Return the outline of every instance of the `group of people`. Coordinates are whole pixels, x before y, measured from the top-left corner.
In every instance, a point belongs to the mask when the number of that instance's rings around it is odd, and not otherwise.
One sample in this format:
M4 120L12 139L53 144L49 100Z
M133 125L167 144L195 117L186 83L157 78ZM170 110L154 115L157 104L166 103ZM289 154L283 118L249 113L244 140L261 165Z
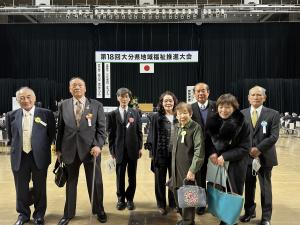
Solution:
M63 215L57 225L67 225L75 215L76 207L77 186L80 166L84 165L87 185L93 213L102 224L108 220L103 205L103 187L101 167L101 153L108 133L109 151L116 162L117 210L135 210L134 198L136 187L136 179L137 163L142 154L143 138L139 111L128 107L132 94L128 88L120 88L117 92L118 108L108 114L106 120L102 104L98 101L85 97L86 86L83 78L75 77L69 81L69 90L72 97L63 101L59 106L57 133L53 113L49 110L35 106L36 98L34 91L28 87L22 87L15 94L21 108L6 114L6 126L11 147L11 163L16 189L16 209L19 215L15 225L22 225L28 222L31 216L30 205L32 200L29 185L31 179L33 183L33 195L34 211L32 216L36 225L45 224L44 218L47 203L46 190L47 169L51 161L50 146L55 140L57 160L65 164L67 173L65 206ZM255 217L255 200L256 174L260 180L262 213L261 225L270 225L272 210L272 199L271 176L272 167L277 165L275 145L279 135L279 112L263 106L266 96L264 88L257 86L250 89L248 96L250 107L240 111L237 99L232 94L223 94L215 101L209 100L210 89L206 83L197 83L194 88L194 95L197 101L191 105L184 102L179 103L174 93L167 91L160 95L158 107L158 112L152 116L147 140L144 147L151 152L151 169L154 173L155 181L155 193L158 210L163 216L168 213L166 197L166 177L168 172L168 201L170 209L177 209L183 218L176 225L195 225L195 212L200 215L206 213L206 207L198 208L178 208L177 190L185 180L193 182L206 189L207 181L206 176L211 166L227 166L233 192L242 195L245 184L245 214L240 218L240 222L248 222ZM253 173L253 161L262 166ZM125 189L125 170L128 174L128 187Z
M191 105L184 103L179 103L174 93L167 91L160 95L158 107L158 113L152 117L150 128L145 148L149 149L152 157L151 168L155 176L155 192L158 210L163 215L167 214L166 192L165 183L168 170L169 180L168 185L173 192L168 192L169 208L173 209L177 200L177 189L183 185L184 179L194 181L204 189L213 180L208 180L207 176L212 168L219 166L223 167L226 165L232 189L226 184L228 190L242 196L245 185L245 214L240 217L240 222L247 222L256 217L256 206L255 199L256 179L257 175L260 183L262 215L260 225L270 225L272 210L272 194L271 177L272 167L278 165L275 146L279 136L279 113L272 109L262 106L266 99L266 90L259 86L255 86L249 90L248 98L250 107L239 111L239 104L235 96L231 94L224 94L219 97L216 102L209 99L210 89L206 83L199 83L194 86L194 95L196 102ZM176 225L194 225L195 211L199 215L206 213L206 207L200 207L196 209L192 208L178 209L183 218ZM219 225L226 224L221 220Z

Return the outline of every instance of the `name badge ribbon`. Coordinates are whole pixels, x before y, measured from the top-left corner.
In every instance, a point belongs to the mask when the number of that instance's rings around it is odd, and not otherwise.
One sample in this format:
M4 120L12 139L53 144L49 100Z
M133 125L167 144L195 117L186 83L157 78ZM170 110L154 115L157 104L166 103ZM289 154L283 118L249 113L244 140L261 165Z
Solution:
M182 131L181 134L181 143L184 143L184 138L186 134L186 131Z
M92 113L88 113L86 116L86 118L88 122L88 126L91 127L92 125L91 121L92 121L93 114Z
M263 129L263 134L267 134L266 133L267 122L266 121L262 121L261 125Z
M126 128L129 128L130 124L134 122L134 118L130 117L129 119L128 117L128 122L126 126Z
M35 117L35 122L42 125L46 127L47 125L47 123L43 122L40 117Z

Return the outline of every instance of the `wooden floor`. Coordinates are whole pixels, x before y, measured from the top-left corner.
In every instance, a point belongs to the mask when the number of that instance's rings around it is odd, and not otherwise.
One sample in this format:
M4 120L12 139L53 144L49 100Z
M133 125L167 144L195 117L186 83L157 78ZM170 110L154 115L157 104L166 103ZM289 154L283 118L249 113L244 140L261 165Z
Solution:
M108 216L108 225L168 225L175 224L179 217L176 213L172 212L165 216L160 216L157 212L154 191L154 178L152 173L149 169L150 161L148 156L148 152L144 151L143 157L139 161L138 165L137 184L137 189L135 197L136 210L129 212L128 210L118 211L115 207L116 201L115 174L110 172L106 168L106 162L109 157L106 147L102 162L104 189L104 206ZM273 169L273 205L274 207L272 221L273 225L300 225L300 196L299 192L300 188L300 138L294 137L286 136L280 138L277 144L277 148L280 165ZM0 155L0 225L7 225L14 224L17 218L17 214L15 210L15 192L12 174L10 167L10 162L9 155L2 153ZM62 215L65 197L65 192L64 188L57 188L53 181L54 177L52 173L53 164L49 167L47 192L48 196L48 206L45 219L47 224L52 225L57 224ZM89 225L90 207L86 187L84 171L81 167L78 189L77 211L76 216L70 223L72 225ZM217 220L208 213L202 216L196 216L196 225L215 225L219 224ZM257 218L247 224L259 224L260 210L258 206L257 210ZM259 188L257 188L257 202L260 206L259 195ZM92 224L100 224L97 220L93 218ZM32 220L29 224L33 224Z

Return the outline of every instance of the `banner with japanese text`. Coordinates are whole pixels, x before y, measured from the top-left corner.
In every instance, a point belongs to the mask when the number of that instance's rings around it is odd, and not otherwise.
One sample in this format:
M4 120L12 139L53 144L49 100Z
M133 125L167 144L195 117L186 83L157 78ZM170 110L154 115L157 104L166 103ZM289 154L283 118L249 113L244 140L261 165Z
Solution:
M194 63L198 62L198 51L96 51L95 59L97 63L98 62L123 63L140 63L144 62L153 63Z
M102 67L102 63L96 63L96 98L103 98L103 80L102 82L103 78L102 78L103 76Z

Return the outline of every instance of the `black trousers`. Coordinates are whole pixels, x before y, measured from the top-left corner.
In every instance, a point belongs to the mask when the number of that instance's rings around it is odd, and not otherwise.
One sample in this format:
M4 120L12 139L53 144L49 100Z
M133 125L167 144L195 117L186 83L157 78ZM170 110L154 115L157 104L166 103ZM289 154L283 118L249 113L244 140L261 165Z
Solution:
M38 169L35 163L32 151L28 153L22 152L22 157L19 171L13 171L16 193L16 210L19 214L19 217L25 220L31 219L30 218L31 211L30 208L31 197L29 191L29 182L32 177L34 192L33 190L34 204L35 209L33 215L34 219L40 218L44 218L45 213L47 205L46 188L47 172L47 168L45 169Z
M206 191L206 180L207 168L208 158L205 157L204 162L200 170L196 174L196 179L197 185L205 189Z
M90 201L91 201L92 188L93 168L93 155L88 154L86 158L83 162L79 159L77 152L75 158L71 164L67 165L68 178L66 185L66 200L64 210L64 218L74 218L76 210L77 188L79 172L81 164L83 163L84 166L87 185ZM103 187L101 167L100 165L101 161L101 155L96 158L96 163L94 190L93 206L92 210L93 214L98 214L102 211L104 211L103 202Z
M262 220L271 220L272 210L272 192L271 175L272 167L261 167L257 174L259 180L261 192L261 200L262 216ZM252 175L252 165L249 165L247 169L247 173L245 185L245 203L244 205L245 213L250 214L254 212L256 204L255 203L256 178L257 177Z
M167 165L159 165L157 168L155 165L154 169L155 179L155 194L158 208L166 208L166 181L167 171L169 175L168 177L170 178L171 176L171 158L170 158ZM174 208L176 207L176 203L174 197L174 195L172 191L168 190L168 198L169 206L170 208Z
M121 162L116 164L116 175L117 193L118 201L119 201L125 202L125 198L128 201L133 201L135 193L136 187L136 177L137 163L137 159L133 160L129 159L126 149L124 152L123 158ZM126 169L127 167L128 181L128 186L125 192L125 177Z

